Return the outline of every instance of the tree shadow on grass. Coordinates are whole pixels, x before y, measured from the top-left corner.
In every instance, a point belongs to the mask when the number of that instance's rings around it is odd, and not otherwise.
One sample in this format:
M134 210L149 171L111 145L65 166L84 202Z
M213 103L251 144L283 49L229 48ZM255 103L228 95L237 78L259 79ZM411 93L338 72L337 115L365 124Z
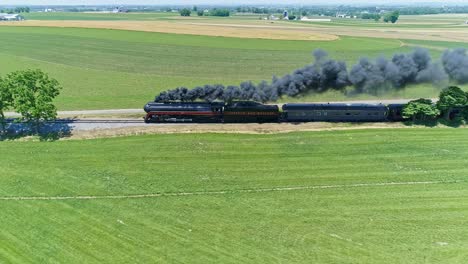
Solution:
M442 125L450 127L457 128L462 126L465 124L463 120L464 119L458 118L450 120L443 119L431 120L427 120L421 121L423 120L415 121L403 121L402 123L406 126L412 126L417 125L429 127L435 127L439 125Z
M439 123L439 121L437 120L417 120L413 121L403 121L402 124L404 124L406 126L414 126L416 125L428 127L436 127Z
M0 141L16 140L19 139L32 136L32 137L37 136L40 141L55 141L61 138L68 137L71 135L73 129L70 123L64 122L46 122L42 123L37 127L30 123L21 123L9 122L6 126L6 130L4 133L0 133Z

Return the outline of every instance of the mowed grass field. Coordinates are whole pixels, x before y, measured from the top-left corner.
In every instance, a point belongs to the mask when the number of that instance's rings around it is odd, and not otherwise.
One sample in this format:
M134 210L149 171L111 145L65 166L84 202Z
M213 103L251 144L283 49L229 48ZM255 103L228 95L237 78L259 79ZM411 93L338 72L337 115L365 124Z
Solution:
M342 37L335 41L297 41L231 38L100 29L56 28L0 27L0 74L5 74L14 70L30 68L41 68L59 81L65 88L56 102L60 110L125 108L139 108L161 91L181 86L192 87L198 85L219 83L228 85L235 84L245 80L259 81L265 79L270 80L273 74L279 76L289 73L297 68L312 62L311 52L317 48L324 48L335 58L354 63L361 56L372 57L410 51L413 46L403 46L399 40L350 37ZM410 90L382 96L399 98L419 96L435 96L438 90L426 85ZM338 100L349 99L341 94L310 95L296 100L308 101L317 100ZM435 56L439 55L444 44L451 47L450 43L438 42L432 51ZM421 41L416 44L432 47L432 42ZM369 98L363 96L355 99Z
M37 142L5 142L0 145L3 161L0 183L0 234L2 262L11 263L273 263L464 263L467 257L468 229L465 223L468 212L467 182L468 129L388 129L310 132L266 135L226 134L174 134L79 141ZM4 200L8 197L69 197L69 200ZM167 194L159 197L125 198L136 194ZM78 200L76 196L102 197L100 199ZM104 196L119 196L111 200Z
M51 12L47 13L41 12L35 12L31 13L23 14L26 20L91 20L95 21L106 20L164 20L169 18L180 17L179 13L159 12L161 13L109 13L87 12L89 13L81 12Z

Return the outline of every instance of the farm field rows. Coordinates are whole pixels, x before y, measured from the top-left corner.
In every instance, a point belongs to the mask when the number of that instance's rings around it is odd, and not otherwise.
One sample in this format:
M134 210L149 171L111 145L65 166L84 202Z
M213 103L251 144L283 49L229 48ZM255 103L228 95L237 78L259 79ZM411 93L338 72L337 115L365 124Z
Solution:
M291 124L153 125L109 129L73 131L71 137L50 142L40 141L54 138L26 137L0 143L2 162L0 177L0 263L464 263L467 258L468 172L468 130L464 124L457 129L442 125L412 126L406 123L315 123ZM58 80L64 89L56 101L59 110L79 110L141 108L159 92L181 86L190 88L205 84L235 85L248 80L258 82L287 74L311 62L313 49L322 48L334 58L345 61L349 68L361 57L375 58L413 50L417 46L427 48L435 59L447 48L468 47L468 36L465 15L402 16L396 25L359 20L334 19L330 22L264 21L257 15L236 15L228 18L206 17L182 18L176 13L107 14L106 13L26 13L26 22L0 22L0 76L19 69L39 68ZM293 102L371 100L436 97L444 85L419 84L376 95L345 93L333 91L280 99L278 103ZM468 84L459 86L468 90Z
M62 28L0 27L1 62L0 73L5 74L13 70L29 68L39 68L44 70L63 84L64 89L61 96L56 100L60 110L127 108L139 108L161 91L180 86L193 87L197 85L222 83L227 85L236 84L245 80L259 81L263 79L270 80L273 75L283 75L312 61L311 51L317 48L328 50L332 57L344 60L349 63L354 62L361 56L374 57L409 51L416 45L426 45L436 57L444 47L466 46L466 44L455 44L447 42L407 41L409 46L399 40L372 38L342 37L335 41L297 41L231 38L97 29ZM380 96L382 97L395 98L433 97L439 92L429 84ZM311 95L293 100L300 101L350 99L338 92L316 95ZM355 99L377 98L369 95L360 95Z
M245 14L235 14L229 18L213 17L208 16L200 17L196 16L186 17L180 17L178 13L159 12L151 13L129 13L125 14L99 13L91 13L56 12L52 13L34 13L24 14L25 18L29 20L77 20L82 21L87 20L91 21L114 20L137 21L147 20L148 21L164 20L179 21L222 21L225 23L239 23L237 22L250 23L259 22L259 17L265 17L265 15ZM304 22L304 24L317 25L337 25L350 26L371 27L434 27L439 27L461 26L465 21L468 14L439 14L435 15L402 15L397 24L391 25L386 23L376 22L371 20L330 18L332 23L316 22ZM274 20L275 24L294 25L293 23ZM308 16L310 18L324 18L322 17Z
M286 262L291 263L403 263L440 262L461 263L468 257L466 251L468 229L464 223L468 211L466 189L468 129L397 129L309 132L267 135L215 134L171 134L108 139L59 141L54 143L36 142L3 142L0 146L5 161L0 178L0 239L2 243L0 254L5 262L123 263L127 262L256 263ZM6 197L72 197L68 200L5 200ZM76 196L101 196L120 195L118 199L72 199ZM139 198L124 198L136 194L181 194L170 196Z

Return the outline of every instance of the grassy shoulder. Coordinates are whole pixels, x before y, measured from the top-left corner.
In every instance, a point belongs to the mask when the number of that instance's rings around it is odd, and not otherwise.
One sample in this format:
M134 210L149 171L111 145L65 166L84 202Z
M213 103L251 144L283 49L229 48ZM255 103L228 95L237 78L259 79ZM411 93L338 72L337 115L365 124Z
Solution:
M227 191L229 193L136 199L43 201L0 201L2 227L0 238L5 242L0 251L5 261L15 262L40 262L49 261L73 263L92 262L182 262L267 263L271 262L318 263L343 262L376 263L410 263L450 261L461 262L467 257L465 248L468 230L462 221L468 213L465 180L468 130L436 129L330 131L293 133L272 135L174 134L80 141L38 142L5 142L0 145L4 160L0 180L0 196L64 196ZM350 187L247 193L236 191L285 187L346 185ZM392 182L436 182L432 184L410 185L378 185ZM351 187L356 184L369 184L361 187Z

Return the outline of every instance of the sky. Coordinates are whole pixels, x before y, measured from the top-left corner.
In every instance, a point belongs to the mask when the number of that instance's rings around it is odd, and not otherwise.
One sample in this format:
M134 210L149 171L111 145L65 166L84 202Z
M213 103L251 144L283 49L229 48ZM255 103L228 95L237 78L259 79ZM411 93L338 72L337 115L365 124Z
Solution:
M194 5L192 4L231 5L245 4L266 5L276 4L280 5L289 4L317 5L322 4L345 4L349 5L356 4L380 4L384 5L393 4L416 4L420 3L441 4L468 4L466 0L394 0L390 1L386 0L253 0L190 0L0 0L0 5Z

